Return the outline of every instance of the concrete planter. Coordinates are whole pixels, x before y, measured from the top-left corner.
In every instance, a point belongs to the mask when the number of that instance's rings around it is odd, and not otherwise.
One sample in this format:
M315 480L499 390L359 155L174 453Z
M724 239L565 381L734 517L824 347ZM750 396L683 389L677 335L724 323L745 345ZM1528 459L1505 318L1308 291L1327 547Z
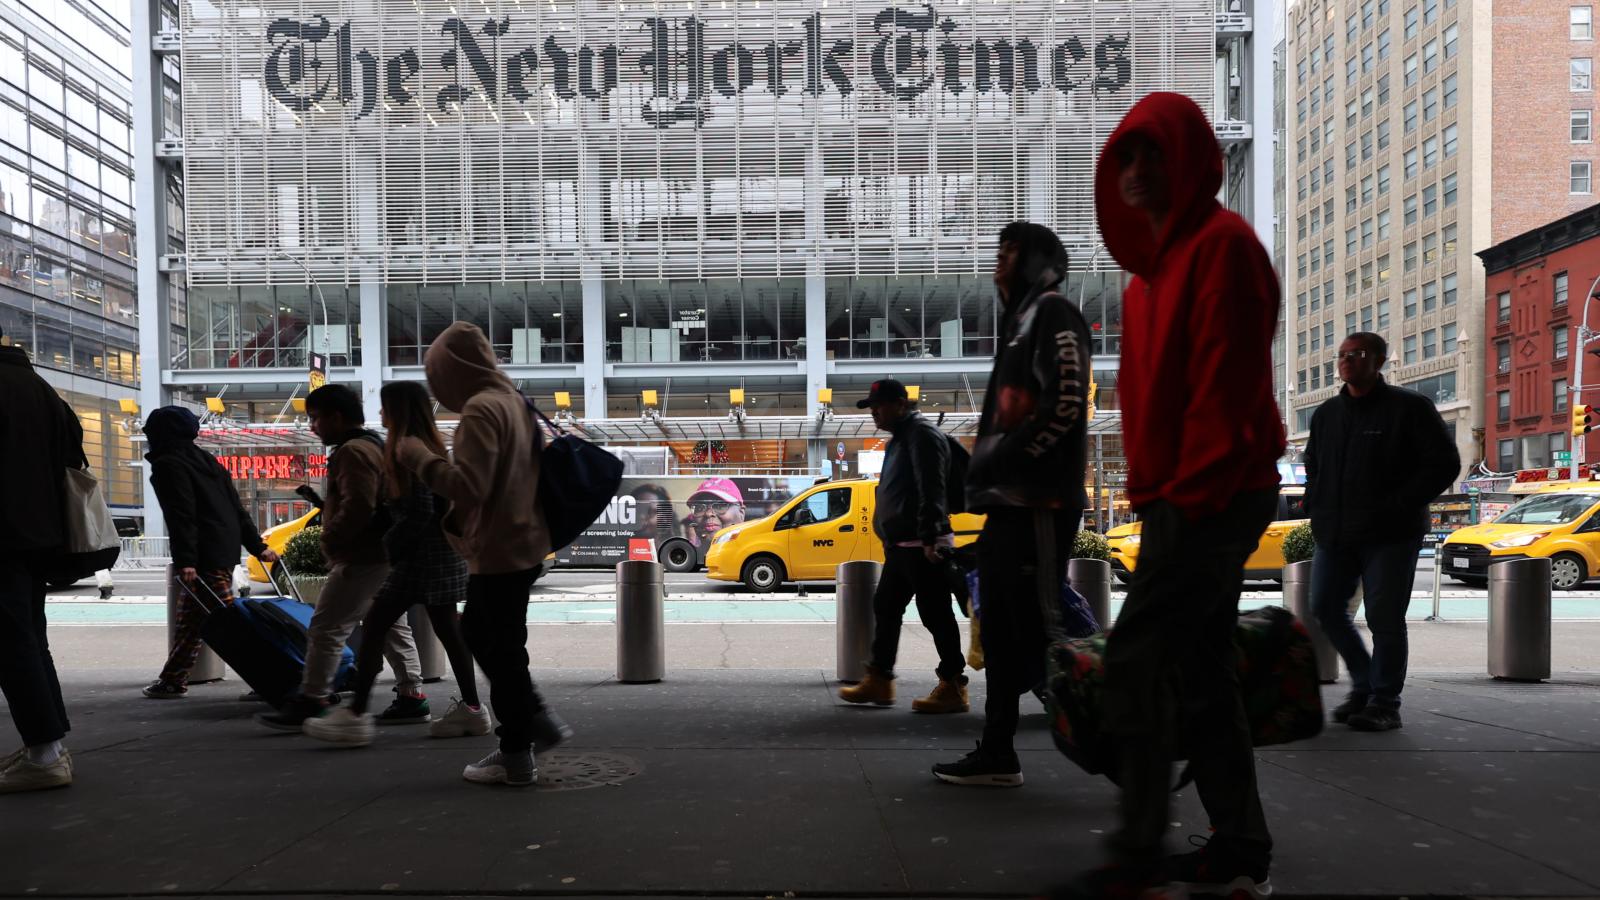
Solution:
M328 580L327 576L295 576L294 585L303 601L314 606L318 604L322 591Z

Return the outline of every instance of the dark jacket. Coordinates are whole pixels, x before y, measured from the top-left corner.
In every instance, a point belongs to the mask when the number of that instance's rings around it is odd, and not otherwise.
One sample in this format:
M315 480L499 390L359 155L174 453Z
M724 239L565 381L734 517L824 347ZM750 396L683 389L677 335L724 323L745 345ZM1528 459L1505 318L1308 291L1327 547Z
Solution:
M386 508L392 523L381 539L391 568L380 592L381 596L409 597L416 603L431 605L455 604L464 598L468 575L466 563L452 547L443 532L442 522L449 503L432 493L420 479L414 477L411 489L399 498L386 497Z
M1087 390L1090 379L1091 349L1089 329L1079 310L1054 289L1063 273L1053 266L1040 271L1019 303L1005 307L998 351L984 399L976 443L966 480L967 509L977 512L1000 507L1026 507L1082 510L1088 503L1083 481L1087 457Z
M329 457L321 520L322 530L321 542L323 553L330 565L384 563L386 559L383 542L388 516L378 514L382 498L382 441L370 431L355 430L334 445Z
M938 427L918 413L911 412L891 429L892 438L887 446L876 492L874 529L886 546L915 540L931 545L939 536L951 532L948 518L946 484L949 473L950 452L948 439Z
M1107 141L1096 168L1095 197L1099 224L1106 249L1134 277L1125 289L1118 394L1127 467L1127 496L1135 511L1157 501L1168 501L1191 520L1220 512L1241 492L1275 489L1279 482L1277 462L1285 450L1285 433L1273 389L1272 345L1278 329L1280 288L1269 256L1250 225L1215 199L1223 179L1223 161L1212 126L1191 98L1159 91L1139 100ZM1119 144L1137 133L1161 147L1172 191L1170 218L1159 237L1152 236L1147 215L1121 201Z
M83 465L82 427L75 413L33 369L25 353L18 347L0 347L0 462L0 555L27 554L57 550L65 545L63 470Z
M241 545L256 556L267 548L249 514L244 510L229 473L211 454L188 442L146 454L150 467L151 483L166 520L173 564L177 568L191 567L201 571L230 571L239 563Z
M1449 487L1459 474L1461 463L1455 443L1432 401L1421 395L1380 381L1373 391L1360 398L1349 396L1347 388L1320 406L1313 415L1304 460L1307 482L1305 499L1315 537L1319 542L1376 543L1418 539L1430 528L1428 504Z

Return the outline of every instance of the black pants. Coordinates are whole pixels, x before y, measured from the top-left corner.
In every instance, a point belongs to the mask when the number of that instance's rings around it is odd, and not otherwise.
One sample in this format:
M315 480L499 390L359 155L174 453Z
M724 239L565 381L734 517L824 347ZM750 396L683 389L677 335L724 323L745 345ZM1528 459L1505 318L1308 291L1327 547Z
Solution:
M1236 673L1234 638L1244 565L1276 510L1276 489L1237 495L1222 513L1191 521L1164 502L1143 509L1141 549L1128 595L1106 645L1105 729L1118 739L1122 826L1111 842L1114 854L1125 863L1146 864L1159 857L1168 825L1173 759L1186 752L1196 788L1215 831L1214 847L1265 862L1272 846L1258 794L1253 749Z
M382 667L386 635L392 626L415 605L408 596L380 593L362 622L363 637L357 653L357 676L352 707L357 714L367 712L372 687ZM436 634L444 648L463 701L472 706L479 704L472 658L467 648L453 605L424 605L424 609Z
M936 673L941 679L957 680L966 667L959 632L953 608L952 597L944 565L928 561L921 547L885 547L885 563L874 594L875 628L871 652L872 665L884 673L893 674L905 610L914 595L920 620L931 634L940 660Z
M519 753L529 750L534 743L534 720L544 709L544 703L531 677L526 646L528 637L526 619L530 588L538 576L538 568L524 571L494 574L469 575L466 604L461 623L467 646L490 683L490 702L499 725L496 731L502 752Z
M1052 570L1046 577L1057 593L1062 585L1075 532L1082 516L1081 510L1036 510L1024 508L989 509L986 523L977 543L978 551L980 632L985 661L986 696L983 741L990 749L1010 749L1018 725L1020 696L1041 682L1047 638L1038 595L1040 582L1039 563L1041 547L1053 557ZM1047 599L1059 602L1059 596Z
M45 610L46 580L36 561L16 556L0 556L0 690L5 696L13 722L26 746L45 744L62 739L70 728L55 667L48 643Z

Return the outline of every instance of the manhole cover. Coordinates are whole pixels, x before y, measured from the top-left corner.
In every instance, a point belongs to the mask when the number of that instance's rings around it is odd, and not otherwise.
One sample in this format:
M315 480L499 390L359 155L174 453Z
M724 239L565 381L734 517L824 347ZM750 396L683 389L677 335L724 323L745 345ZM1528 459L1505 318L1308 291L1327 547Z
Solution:
M642 765L635 759L619 754L594 752L552 751L537 756L538 774L537 789L547 791L566 791L618 785L642 773Z

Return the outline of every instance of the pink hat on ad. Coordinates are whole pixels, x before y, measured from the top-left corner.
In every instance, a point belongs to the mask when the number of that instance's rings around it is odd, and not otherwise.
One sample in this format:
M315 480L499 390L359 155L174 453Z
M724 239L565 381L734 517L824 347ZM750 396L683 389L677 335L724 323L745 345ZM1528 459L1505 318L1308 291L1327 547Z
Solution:
M701 496L709 496L723 501L740 505L745 505L739 487L729 478L711 478L702 482L690 498L690 503Z

